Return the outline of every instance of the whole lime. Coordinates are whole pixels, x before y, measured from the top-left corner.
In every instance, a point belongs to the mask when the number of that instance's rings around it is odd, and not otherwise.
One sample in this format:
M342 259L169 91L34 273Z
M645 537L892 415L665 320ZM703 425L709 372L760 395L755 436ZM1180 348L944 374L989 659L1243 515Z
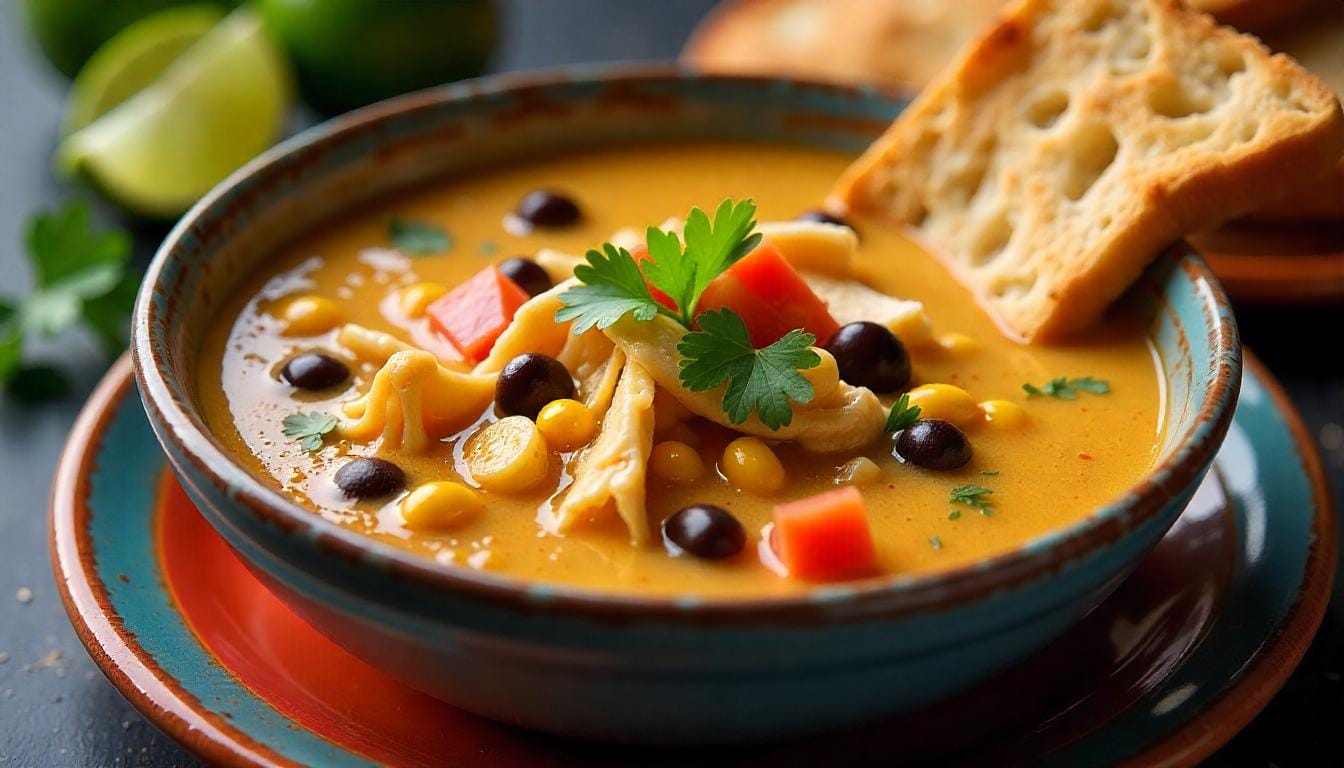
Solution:
M57 69L68 77L73 77L99 46L129 24L156 11L170 6L183 4L184 0L23 0L23 6L30 31L44 54ZM227 7L237 4L235 0L216 0L212 4Z
M320 111L332 114L405 92L478 75L483 71L495 42L495 12L489 0L426 0L389 2L385 0L259 0L262 17L274 37L287 49L297 74L300 91L307 104Z

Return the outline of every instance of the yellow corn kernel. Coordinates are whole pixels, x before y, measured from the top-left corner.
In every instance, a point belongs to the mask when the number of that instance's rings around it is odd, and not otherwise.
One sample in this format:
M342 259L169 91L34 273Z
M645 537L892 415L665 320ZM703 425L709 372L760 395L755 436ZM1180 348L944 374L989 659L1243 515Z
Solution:
M882 470L873 460L861 456L847 462L837 470L836 483L842 485L853 485L857 486L868 485L878 482L882 479Z
M822 401L836 390L839 385L839 378L838 367L833 355L824 349L813 347L812 351L818 354L821 360L818 366L808 369L803 369L798 372L812 384L814 392L813 401Z
M785 470L776 455L764 442L754 437L744 437L733 440L725 447L722 459L721 469L731 484L740 489L761 495L773 494L783 488L786 479Z
M954 333L943 334L939 339L939 345L945 350L954 354L967 354L976 351L980 348L980 343L975 338L963 333Z
M559 399L551 402L542 408L537 417L536 424L548 444L552 449L560 451L570 451L587 444L592 441L597 432L597 421L589 408L583 404L571 399Z
M1019 405L1010 401L1002 400L989 400L982 402L979 406L984 415L986 423L991 427L1010 430L1020 428L1026 424L1028 417L1026 410Z
M509 416L488 426L471 437L465 447L464 456L468 472L473 480L486 490L507 493L524 493L545 479L549 471L549 453L544 439L534 423L523 416Z
M699 479L704 471L704 463L698 452L689 445L673 440L659 443L653 447L650 462L650 467L654 474L666 480L677 483L689 483Z
M484 512L485 504L478 493L456 482L436 481L419 486L402 501L400 507L403 523L407 529L419 531L447 530L463 525Z
M283 322L282 335L292 337L302 337L315 336L331 330L344 323L344 313L337 303L329 299L316 296L300 296L283 303L273 314Z
M908 391L910 406L919 406L921 418L941 419L961 428L967 427L982 419L982 414L977 404L967 392L953 385L935 383L920 386Z
M398 295L398 304L401 310L407 317L415 319L423 317L429 305L446 294L448 290L447 286L439 283L429 282L420 282L411 285L401 290Z

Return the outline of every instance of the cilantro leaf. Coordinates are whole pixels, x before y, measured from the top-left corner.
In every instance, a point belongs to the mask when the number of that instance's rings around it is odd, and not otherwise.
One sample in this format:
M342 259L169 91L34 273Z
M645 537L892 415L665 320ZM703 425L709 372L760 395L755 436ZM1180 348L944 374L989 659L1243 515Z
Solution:
M572 333L577 336L593 327L605 329L630 312L637 321L648 321L660 313L671 314L653 298L638 266L629 252L606 242L603 246L605 253L591 249L586 255L587 263L575 267L575 276L583 283L569 289L560 297L563 305L555 314L556 322L573 321Z
M902 394L893 405L885 423L885 431L891 433L899 432L913 425L920 418L921 410L919 406L909 406L909 394Z
M704 211L696 207L689 212L684 228L685 245L683 249L675 234L652 227L645 234L651 260L644 265L644 273L652 285L668 295L676 303L683 326L690 329L700 297L712 281L759 244L762 235L754 233L756 205L750 199L737 202L725 198L718 208L712 222Z
M987 497L993 493L991 489L977 485L963 485L955 488L950 492L949 503L954 504L961 504L975 508L985 517L993 514L991 503Z
M58 371L46 366L25 366L21 360L25 337L31 334L55 335L83 320L111 355L124 349L128 320L138 286L138 277L129 267L131 248L129 235L119 230L94 230L87 207L76 200L55 211L39 212L30 219L24 239L36 284L27 296L12 302L0 302L0 386L15 396L30 400L63 392L66 384Z
M298 442L303 450L310 452L319 450L323 447L324 436L334 430L337 424L337 418L329 414L314 412L307 414L301 412L284 417L282 433L287 437Z
M732 424L741 424L754 410L769 429L776 430L792 422L792 402L807 403L814 397L812 384L798 371L818 366L821 358L811 349L816 337L800 330L791 331L779 340L761 349L753 348L744 321L730 309L703 312L697 319L700 330L687 333L677 347L683 358L680 363L680 382L692 391L706 391L727 382L722 405Z
M453 244L452 238L444 228L428 222L405 220L395 216L388 221L388 235L394 246L404 254L413 256L438 254L450 250Z
M1022 384L1023 389L1029 397L1046 396L1067 400L1076 400L1079 390L1100 395L1106 394L1110 392L1109 382L1089 376L1077 378L1069 378L1061 376L1048 381L1044 386L1037 387L1029 383Z

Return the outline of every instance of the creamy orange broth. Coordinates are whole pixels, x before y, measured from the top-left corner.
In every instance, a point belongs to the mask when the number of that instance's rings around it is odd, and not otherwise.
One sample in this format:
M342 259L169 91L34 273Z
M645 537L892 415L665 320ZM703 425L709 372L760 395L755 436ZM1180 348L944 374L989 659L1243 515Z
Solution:
M526 496L488 495L486 514L447 535L412 533L402 527L396 499L372 503L345 500L330 477L349 455L369 455L373 448L334 442L311 456L281 434L282 417L300 410L330 411L368 385L374 369L357 367L352 389L314 399L276 379L279 367L296 351L321 348L342 355L332 333L305 339L282 338L266 309L283 296L313 293L342 301L348 321L388 331L435 352L444 348L421 324L404 321L391 298L397 287L426 279L455 285L493 261L547 247L580 254L622 227L657 224L696 205L711 210L725 197L755 199L761 221L786 220L817 204L850 157L795 147L714 143L645 146L569 155L444 181L336 218L276 253L272 270L246 283L224 310L201 352L201 403L211 428L246 463L316 514L445 563L603 590L665 594L742 595L786 593L809 586L769 571L757 555L760 533L777 501L793 500L834 487L835 469L853 455L819 456L786 446L780 449L791 479L776 499L736 491L712 470L730 432L711 429L702 452L711 471L694 486L670 487L649 475L649 513L653 527L685 504L709 502L724 507L740 519L752 539L741 554L723 563L669 556L658 542L635 548L615 514L561 537L543 532L537 517L560 479L560 461L553 462L553 482ZM937 333L964 332L980 342L977 351L954 353L935 346L913 347L914 384L940 382L959 385L978 400L1007 399L1025 406L1030 424L1009 433L980 426L966 430L976 457L955 472L932 472L896 461L885 438L865 452L885 471L883 483L862 487L881 567L886 573L919 574L966 565L1083 518L1132 484L1153 462L1161 434L1159 364L1140 322L1116 315L1082 339L1067 346L1024 346L1007 339L936 262L897 233L874 221L854 221L861 235L859 263L862 279L885 293L923 301ZM522 196L537 187L565 190L581 203L586 219L574 228L514 237L501 224ZM392 215L442 224L456 243L446 255L408 259L390 250L386 225ZM459 479L460 447L470 430L424 456L384 454L407 471L409 488L430 480ZM1112 393L1069 401L1024 396L1023 382L1040 384L1061 374L1109 379ZM991 517L962 506L959 518L950 520L949 490L971 482L993 489Z

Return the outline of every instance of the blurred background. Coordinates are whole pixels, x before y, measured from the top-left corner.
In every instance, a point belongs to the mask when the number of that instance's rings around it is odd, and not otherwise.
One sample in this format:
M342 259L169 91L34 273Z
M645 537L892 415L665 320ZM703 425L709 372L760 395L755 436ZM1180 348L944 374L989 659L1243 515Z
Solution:
M131 298L145 263L176 217L222 177L276 141L323 118L394 94L476 75L599 61L675 59L685 48L688 65L716 71L773 73L920 88L993 13L1003 0L676 0L279 0L183 2L179 0L7 0L0 10L0 484L0 766L195 765L195 760L139 718L97 671L70 629L52 581L45 543L47 486L61 445L82 401L123 343ZM1344 366L1338 334L1344 330L1344 161L1303 182L1298 194L1196 239L1234 293L1244 336L1292 394L1317 439L1337 498L1344 497ZM1344 615L1336 588L1336 600L1306 662L1268 711L1211 762L1215 765L1344 766L1338 723L1344 715ZM1339 0L1190 0L1194 4L1298 57L1338 92L1344 89L1344 3Z

